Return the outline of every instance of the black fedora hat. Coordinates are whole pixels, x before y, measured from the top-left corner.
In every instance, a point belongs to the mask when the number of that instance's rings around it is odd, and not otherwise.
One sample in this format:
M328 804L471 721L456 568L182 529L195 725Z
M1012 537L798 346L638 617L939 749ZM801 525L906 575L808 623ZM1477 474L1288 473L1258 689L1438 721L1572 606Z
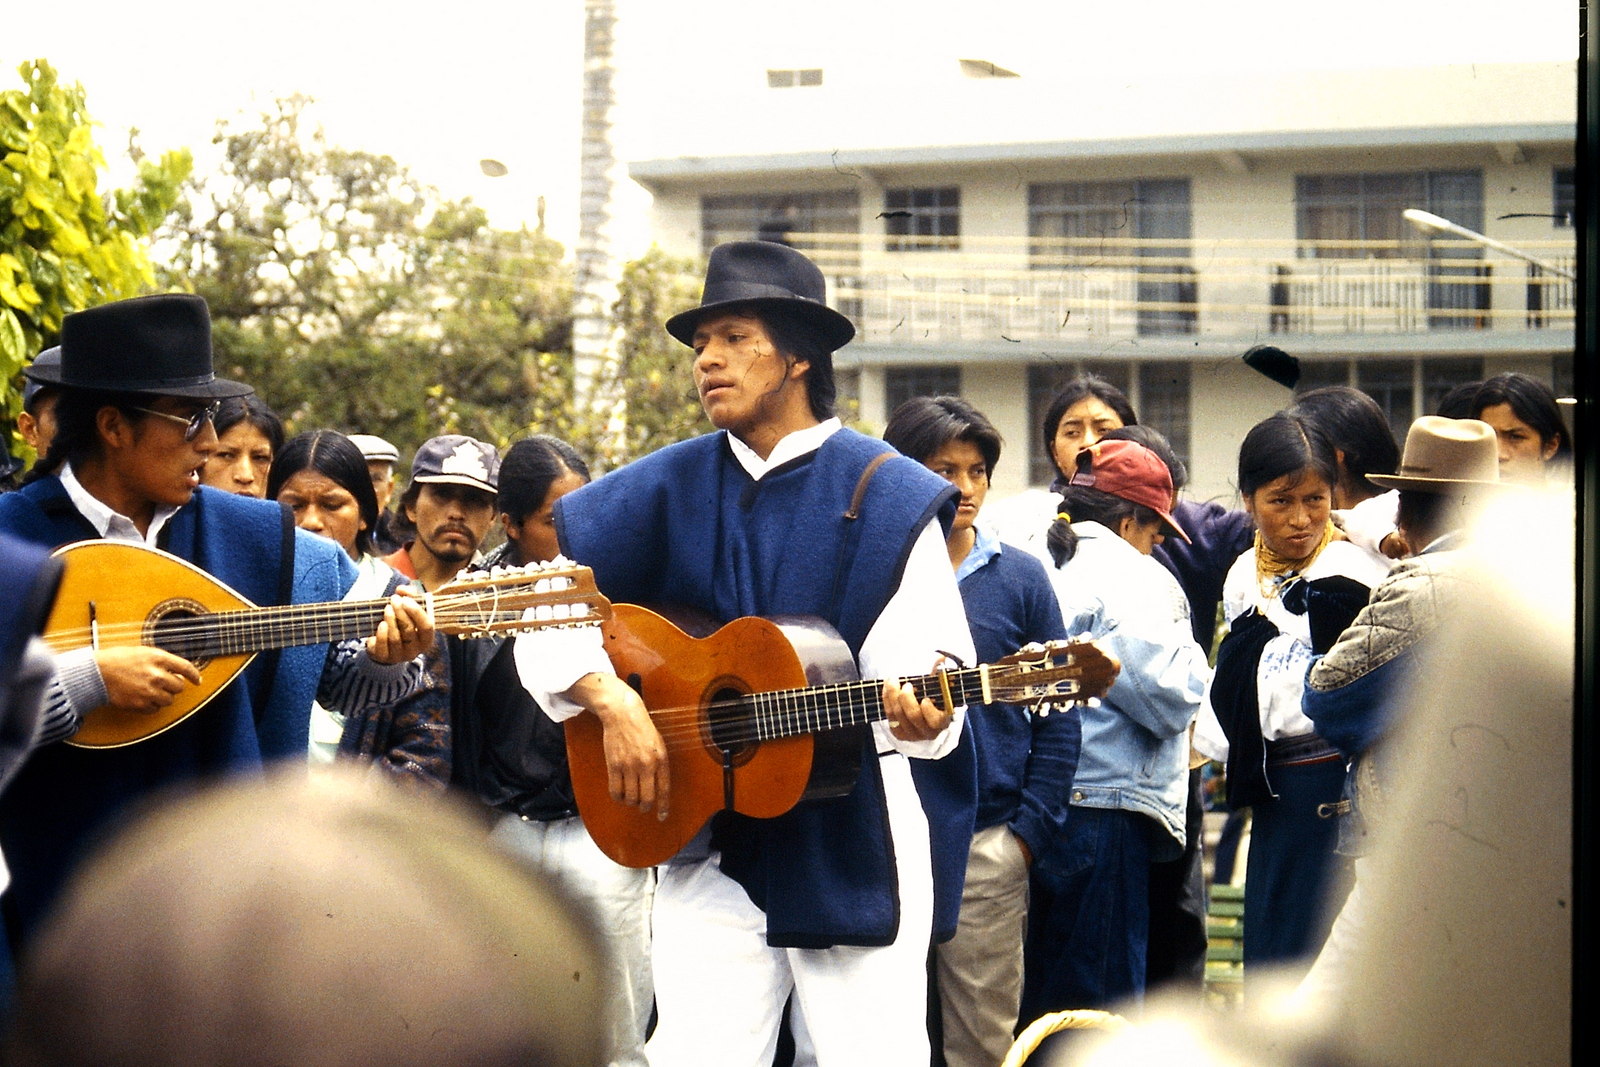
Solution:
M671 317L665 327L671 336L690 347L699 322L710 314L734 309L738 306L783 307L817 331L817 337L829 352L838 350L853 338L856 330L850 320L825 304L825 281L819 268L800 252L786 245L763 241L740 241L717 245L710 254L700 306Z
M208 308L202 297L185 294L164 294L117 301L67 315L63 321L61 341L62 358L59 385L65 388L211 399L239 396L253 392L248 385L214 377L211 332Z

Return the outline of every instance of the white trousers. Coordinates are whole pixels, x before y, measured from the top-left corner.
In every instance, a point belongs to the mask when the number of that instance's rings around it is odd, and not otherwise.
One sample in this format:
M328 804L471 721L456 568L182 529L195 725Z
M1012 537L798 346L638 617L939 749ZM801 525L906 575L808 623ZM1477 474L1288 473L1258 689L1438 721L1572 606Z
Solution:
M644 1039L652 1007L651 936L650 920L655 870L621 867L599 850L578 817L548 821L531 820L505 813L491 831L491 841L527 859L555 878L589 913L606 945L611 1009L607 1019L609 1063L616 1067L644 1067Z
M790 949L767 946L765 917L736 882L721 873L718 853L700 862L662 866L654 911L654 963L659 1022L647 1049L651 1067L770 1067L783 1008L792 991L818 1067L928 1063L929 1049L926 1031L926 962L933 918L932 875L928 825L903 755L880 757L899 884L899 934L891 946Z

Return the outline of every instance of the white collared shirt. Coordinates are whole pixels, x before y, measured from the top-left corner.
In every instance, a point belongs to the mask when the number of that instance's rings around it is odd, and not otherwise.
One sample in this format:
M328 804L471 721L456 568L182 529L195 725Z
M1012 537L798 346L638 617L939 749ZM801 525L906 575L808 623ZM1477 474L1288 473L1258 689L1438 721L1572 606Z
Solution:
M141 535L131 519L115 511L88 491L77 479L70 463L63 465L59 478L66 493L77 510L94 526L101 536L109 540L145 544L154 546L162 529L179 509L171 506L159 506L155 510L147 532Z

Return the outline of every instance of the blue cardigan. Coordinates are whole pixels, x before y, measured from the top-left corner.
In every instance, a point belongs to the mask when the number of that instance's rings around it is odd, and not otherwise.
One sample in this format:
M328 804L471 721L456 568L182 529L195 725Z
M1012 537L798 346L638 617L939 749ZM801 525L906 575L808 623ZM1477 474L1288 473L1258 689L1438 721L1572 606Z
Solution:
M562 549L570 558L593 567L599 589L615 601L687 605L723 623L742 616L811 615L833 624L855 655L897 586L916 536L936 516L947 526L953 510L954 488L918 464L895 454L873 473L856 519L844 517L864 469L889 446L851 431L839 429L816 450L777 467L755 482L733 456L722 432L663 448L560 499L554 512ZM713 844L722 850L722 867L767 914L767 943L779 947L892 944L899 926L891 842L876 754L867 738L858 783L846 797L807 801L774 820L722 813L713 822ZM937 932L953 929L971 830L975 785L969 756L963 789L948 786L953 767L939 767L939 788L923 788L921 764L945 764L941 761L912 760L933 838Z

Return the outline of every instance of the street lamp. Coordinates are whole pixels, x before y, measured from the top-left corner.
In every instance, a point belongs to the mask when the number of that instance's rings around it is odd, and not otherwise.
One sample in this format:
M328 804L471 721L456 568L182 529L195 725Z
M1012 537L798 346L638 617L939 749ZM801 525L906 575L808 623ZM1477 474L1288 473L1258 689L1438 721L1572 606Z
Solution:
M1538 267L1543 271L1576 282L1576 274L1571 270L1545 262L1530 254L1429 212L1417 209L1405 209L1402 213L1403 218L1421 230L1435 230L1462 237L1504 254L1521 259Z

